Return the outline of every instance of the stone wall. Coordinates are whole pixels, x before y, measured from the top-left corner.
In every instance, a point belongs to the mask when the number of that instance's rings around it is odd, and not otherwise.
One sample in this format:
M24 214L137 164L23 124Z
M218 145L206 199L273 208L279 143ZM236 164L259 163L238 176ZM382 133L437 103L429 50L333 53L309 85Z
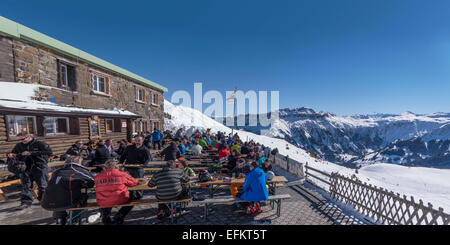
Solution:
M53 87L58 87L58 60L64 61L76 67L76 74L77 90L73 91L66 89L41 89L41 97L45 100L54 100L57 104L78 106L79 107L101 109L123 109L128 110L143 117L143 119L154 120L159 120L162 127L164 120L163 109L164 101L163 92L142 85L116 73L110 72L61 54L49 49L21 39L11 39L0 36L0 72L5 75L14 78L6 81L14 81L24 83L32 83L45 85ZM109 77L110 85L110 94L106 96L94 93L92 89L91 72L98 72ZM145 99L146 103L140 103L135 101L135 86L142 86L145 90ZM159 101L157 106L151 104L151 93L157 93Z
M0 80L7 81L14 81L14 65L12 49L12 42L10 39L4 38L0 36Z

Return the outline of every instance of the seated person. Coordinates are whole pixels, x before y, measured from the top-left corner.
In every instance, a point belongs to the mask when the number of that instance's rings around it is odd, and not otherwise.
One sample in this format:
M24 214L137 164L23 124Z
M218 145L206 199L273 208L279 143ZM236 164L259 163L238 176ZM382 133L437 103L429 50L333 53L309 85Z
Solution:
M228 159L228 163L226 167L230 170L231 170L235 167L237 162L241 157L240 153L235 149L229 157Z
M111 156L109 151L106 147L103 141L100 141L97 145L96 149L95 150L94 157L90 163L89 166L94 166L104 164Z
M198 141L199 145L204 149L206 149L208 146L208 144L205 138L206 137L201 137Z
M88 146L84 144L83 143L81 140L77 140L66 152L61 158L61 160L66 160L67 157L72 155L78 155L83 157L83 159L87 159L90 153L88 149Z
M252 160L256 161L257 159L256 160L256 155L253 149L250 149L248 154L247 155L246 160Z
M181 154L185 154L186 152L186 147L184 143L180 143L178 147Z
M132 206L128 206L122 207L114 217L114 221L110 218L112 207L126 203L132 200L132 199L127 187L132 187L137 185L138 181L125 172L119 170L119 162L113 158L105 162L104 171L99 174L95 177L96 199L99 206L103 207L101 210L103 224L122 224L126 215L132 210Z
M267 158L261 155L263 154L259 153L256 153L256 158L259 165L260 166L262 166L265 162Z
M263 171L266 173L269 171L273 171L271 163L269 159L267 158L262 166Z
M248 201L247 214L252 214L256 212L259 213L262 211L258 202L268 199L268 191L266 183L267 181L267 177L263 170L257 166L259 166L257 162L252 162L250 165L250 172L246 176L242 195L239 197L243 200Z
M115 152L118 156L121 156L125 150L127 146L126 143L128 143L124 140L120 141L117 141L116 144L117 146Z
M239 142L233 142L232 146L230 148L231 152L234 152L235 150L240 153L241 151L241 146L237 143Z
M177 146L177 143L175 142L171 142L169 146L162 150L159 154L160 156L164 156L164 161L175 161L181 154Z
M223 146L221 150L218 153L219 161L228 161L228 159L231 153L230 152L228 148L228 146Z
M239 159L236 165L229 173L232 178L234 174L234 177L239 178L245 176L244 171L244 161L243 159Z
M82 189L87 188L92 188L94 185L94 178L89 171L85 167L81 165L83 158L80 156L72 155L66 158L64 166L58 169L53 173L42 198L41 205L45 210L54 211L53 216L56 220L57 224L65 225L67 217L66 209L78 207L85 205L88 198L87 194L82 193Z
M168 161L165 167L160 171L154 174L150 180L148 184L149 187L157 187L156 194L156 198L160 201L172 201L182 199L188 195L188 186L186 185L190 180L188 176L180 169L175 168L175 161ZM157 215L159 219L170 214L165 204L158 204L158 211Z
M184 159L180 161L183 171L187 176L191 177L195 177L196 175L193 169L188 166L188 163L186 159Z
M195 155L200 155L202 152L202 148L198 143L197 141L194 141L194 143L191 149L192 154Z

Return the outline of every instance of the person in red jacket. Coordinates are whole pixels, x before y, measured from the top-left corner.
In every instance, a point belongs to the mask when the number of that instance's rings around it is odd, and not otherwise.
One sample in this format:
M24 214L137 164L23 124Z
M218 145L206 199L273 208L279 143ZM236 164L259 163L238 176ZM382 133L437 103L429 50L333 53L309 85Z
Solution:
M227 146L223 146L223 148L219 151L218 156L219 157L219 161L228 161L228 158L231 153L230 152L230 151Z
M130 194L127 187L132 187L137 185L138 181L130 176L129 174L118 169L118 160L112 159L106 162L104 166L105 170L96 176L94 180L95 182L97 204L102 207L101 211L102 215L102 222L105 224L122 224L126 215L130 212L133 206L128 206L122 207L114 217L114 221L110 219L111 211L113 206L120 205L131 201Z

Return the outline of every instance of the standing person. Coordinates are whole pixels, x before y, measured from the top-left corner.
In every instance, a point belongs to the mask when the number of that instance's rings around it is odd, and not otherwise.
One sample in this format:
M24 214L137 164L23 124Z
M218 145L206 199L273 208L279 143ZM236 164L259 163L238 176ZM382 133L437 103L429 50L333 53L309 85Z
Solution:
M114 159L110 159L105 164L105 170L96 176L95 179L96 196L97 204L102 207L101 211L103 224L122 224L125 217L131 210L130 206L121 207L117 214L115 215L114 220L111 220L111 213L112 207L126 203L132 200L133 197L128 190L128 187L132 187L137 185L138 181L130 176L129 174L118 169L118 161Z
M154 174L150 180L148 184L149 187L157 186L156 196L159 201L171 201L178 200L188 195L188 188L187 184L189 181L189 177L184 173L182 169L176 169L174 161L168 161L165 167L160 171ZM158 214L157 212L158 219L168 215L172 210L169 211L164 204L158 204Z
M83 194L82 190L86 188L92 188L94 185L94 179L88 169L81 165L83 160L82 156L72 155L67 157L64 166L56 170L53 174L43 195L41 206L45 209L54 212L53 216L56 220L56 224L65 225L67 217L66 209L84 206L86 203L88 198L87 194Z
M124 152L120 158L120 163L124 165L126 171L134 178L144 178L144 167L148 165L152 158L149 149L143 145L144 139L143 135L136 135L134 138L135 144L127 147ZM131 191L130 193L132 200L140 200L143 196L143 191ZM123 222L124 216L117 216L116 221L119 223ZM133 168L125 166L128 165L142 165L141 169L135 167ZM134 207L130 206L130 210L128 212Z
M154 133L153 131L152 136L153 150L156 150L156 145L158 145L158 150L161 150L161 142L164 138L164 136L161 131L156 128L154 128Z
M24 133L17 134L21 139L21 143L16 144L12 151L7 156L8 158L12 158L16 157L25 162L26 168L24 172L20 173L20 177L22 186L21 200L21 204L18 209L23 209L31 206L33 199L32 189L34 181L38 186L38 195L37 199L40 201L43 193L47 187L48 175L48 161L49 155L54 154L49 146L49 145L43 142L36 140L32 134Z
M239 197L243 200L249 201L250 203L247 208L247 214L252 214L256 212L259 213L262 211L258 202L268 199L268 192L266 184L267 180L267 176L262 169L257 166L259 166L257 162L252 162L250 166L250 172L246 176L244 185L243 190L243 194Z
M183 134L183 128L179 128L176 133L175 136L175 140L180 139L180 141L183 137L182 132Z

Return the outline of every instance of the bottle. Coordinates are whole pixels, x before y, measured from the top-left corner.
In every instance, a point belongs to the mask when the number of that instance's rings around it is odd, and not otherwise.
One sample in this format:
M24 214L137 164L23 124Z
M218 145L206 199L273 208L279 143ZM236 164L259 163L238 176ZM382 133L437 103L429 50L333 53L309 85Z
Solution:
M97 213L88 217L88 223L93 223L99 219L101 215L100 211L99 213L98 211Z

